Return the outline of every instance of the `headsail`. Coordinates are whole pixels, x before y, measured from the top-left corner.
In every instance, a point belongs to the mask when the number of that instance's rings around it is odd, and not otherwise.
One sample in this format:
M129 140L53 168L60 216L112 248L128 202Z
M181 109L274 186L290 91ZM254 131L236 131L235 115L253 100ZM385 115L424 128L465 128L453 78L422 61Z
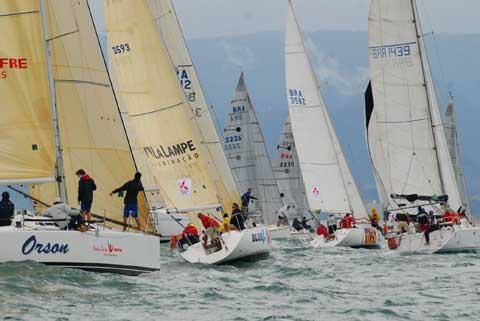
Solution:
M216 125L214 112L210 107L207 102L194 66L179 22L173 4L171 0L147 0L148 5L156 23L172 62L175 67L181 86L184 91L192 111L201 133L206 149L210 154L212 161L208 166L215 167L209 170L212 175L219 174L220 176L213 179L217 181L222 181L230 198L234 200L238 203L240 200L239 194L231 171L229 167L217 129Z
M356 218L366 217L367 213L346 161L318 85L317 80L307 54L302 35L295 16L290 0L287 22L285 49L287 92L291 122L296 145L309 206L312 211L321 210L325 212L342 213L353 212Z
M309 210L306 198L305 188L302 177L299 165L298 157L293 136L290 120L290 117L285 121L277 148L277 158L273 162L274 172L282 199L283 203L291 207L288 213L289 218L300 217L304 216Z
M265 144L263 134L252 104L246 85L243 73L242 73L236 88L235 96L231 103L231 109L228 115L225 130L225 151L238 187L242 193L246 192L248 188L252 188L252 194L259 199L256 205L256 210L261 214L266 224L273 224L276 220L275 212L282 207L282 203L277 183L274 176L272 167Z
M47 74L47 69L39 1L33 0L0 1L0 27L3 32L0 42L0 91L2 95L0 107L0 184L7 184L54 181L55 176L55 150L51 117L50 99Z
M94 198L92 212L98 215L104 216L122 223L123 215L123 198L109 196L110 192L132 178L136 169L123 124L97 37L87 1L61 0L51 0L47 2L47 10L52 68L56 97L56 104L63 156L66 188L69 203L76 206L78 180L74 173L81 168L94 178L97 188ZM51 197L58 193L51 191L56 187L50 186L37 186L31 190L36 197L48 203L54 201ZM144 198L140 195L139 216L142 229L148 221L148 207Z
M461 204L448 150L435 92L415 3L411 0L389 1L372 0L370 9L369 26L369 56L371 72L371 84L373 104L368 131L368 139L371 156L377 178L377 184L382 186L386 193L381 193L382 201L385 205L395 206L395 202L390 198L390 194L407 194L438 195L446 193L450 196L450 204L455 208Z
M132 0L105 1L106 30L108 37L110 60L119 93L128 111L130 120L135 128L135 136L138 144L144 152L157 184L161 189L163 199L168 207L187 208L205 207L220 203L229 210L233 201L221 180L214 179L221 176L217 173L210 173L212 159L207 151L197 123L192 118L191 109L181 88L174 68L169 59L168 54L145 3Z
M444 122L445 132L450 154L452 161L455 174L458 186L459 186L461 199L468 213L470 212L469 202L466 183L463 166L461 158L460 147L458 136L456 121L455 105L453 101L449 101L445 114L444 118Z

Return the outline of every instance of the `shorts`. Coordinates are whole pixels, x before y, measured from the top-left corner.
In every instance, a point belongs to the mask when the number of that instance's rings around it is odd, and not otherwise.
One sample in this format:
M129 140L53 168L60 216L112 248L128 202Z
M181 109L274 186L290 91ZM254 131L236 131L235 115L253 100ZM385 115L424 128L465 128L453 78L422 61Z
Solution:
M137 218L138 216L138 205L136 204L125 204L124 211L124 217L127 218L130 216L134 217L132 218Z
M81 202L81 211L85 212L89 212L91 211L92 203L93 202Z
M332 225L328 226L328 230L329 234L334 234L334 233L337 229L337 225L335 224L336 225Z

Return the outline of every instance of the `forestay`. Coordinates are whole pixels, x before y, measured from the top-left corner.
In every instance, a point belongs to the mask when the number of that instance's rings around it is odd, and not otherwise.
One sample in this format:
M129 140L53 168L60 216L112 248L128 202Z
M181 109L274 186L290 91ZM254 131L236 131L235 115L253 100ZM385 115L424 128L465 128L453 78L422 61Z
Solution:
M353 212L354 216L358 218L366 217L367 213L343 153L318 85L317 80L307 54L302 35L295 16L291 2L289 1L285 46L287 96L291 121L307 198L310 210L314 211L321 210L325 212L342 213Z
M156 23L165 45L166 49L175 68L181 85L184 91L202 136L203 143L210 154L212 161L207 164L210 167L209 172L213 175L220 175L220 177L212 177L216 181L222 181L230 198L238 203L240 198L232 173L229 167L217 129L213 110L209 107L194 66L178 19L173 4L171 0L147 0L148 5Z
M50 101L42 25L39 5L39 1L0 1L0 27L3 32L0 42L0 91L2 95L2 101L0 105L0 184L13 184L20 181L27 183L33 181L53 181L55 176L55 150L51 120Z
M234 99L232 100L226 123L225 131L225 152L234 176L238 187L242 193L246 192L248 188L252 188L252 195L258 198L256 205L257 212L261 213L266 224L273 224L276 220L276 211L282 207L282 202L269 157L267 151L262 131L255 112L252 102L248 93L243 73L242 73L236 88Z
M277 148L277 158L273 162L274 172L282 199L283 203L290 206L288 213L289 218L300 217L305 216L309 209L306 198L305 189L299 165L298 157L293 136L290 120L290 117L285 121Z
M396 206L390 194L407 194L438 195L446 193L450 196L450 204L454 207L460 206L459 194L452 167L439 110L415 4L413 0L386 1L375 0L371 2L369 21L369 55L371 74L371 86L367 92L367 122L369 147L383 206Z
M119 94L128 112L130 120L135 129L136 142L144 153L157 185L161 188L162 197L167 207L188 208L196 208L220 203L226 208L230 209L232 200L222 181L215 180L220 174L208 172L214 167L207 165L213 162L205 147L197 122L193 120L191 109L179 84L175 70L169 59L168 54L145 3L131 0L105 1L105 17L109 48L109 55Z

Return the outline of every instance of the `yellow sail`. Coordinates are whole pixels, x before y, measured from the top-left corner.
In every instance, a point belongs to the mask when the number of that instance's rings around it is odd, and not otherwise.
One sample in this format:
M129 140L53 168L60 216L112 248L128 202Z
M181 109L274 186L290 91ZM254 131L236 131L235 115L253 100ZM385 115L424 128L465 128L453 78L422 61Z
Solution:
M113 74L116 78L117 89L128 111L129 117L135 129L136 138L147 159L157 184L161 188L164 201L168 207L187 208L207 206L221 203L225 208L230 209L232 201L222 181L217 181L211 178L221 176L217 173L210 173L207 165L212 163L211 156L206 150L198 125L194 120L191 109L181 88L174 68L169 59L168 54L144 1L130 0L117 0L113 1L105 1L105 19L109 48L109 56Z
M97 186L92 209L93 213L121 222L123 217L123 199L115 195L111 197L109 193L127 181L132 179L136 170L132 155L114 95L86 0L48 0L47 6L50 46L52 54L52 64L57 102L58 120L61 144L63 153L65 178L68 200L71 205L77 205L78 180L74 173L80 168L85 170L95 181ZM140 196L139 209L139 217L143 228L149 219L148 207L144 198ZM40 187L37 191L45 190L44 195L52 197L45 187ZM41 200L50 201L40 195Z
M180 24L178 20L172 0L147 0L147 4L154 19L164 42L166 49L175 68L182 88L186 95L193 114L197 123L207 150L210 154L213 161L207 165L215 168L209 169L210 175L221 175L219 176L210 176L215 180L223 182L230 196L235 202L239 203L240 197L234 178L223 149L223 144L220 140L215 124L215 116L207 102L189 52Z
M9 184L24 182L44 181L53 180L55 175L55 163L53 134L45 52L39 3L37 0L13 0L9 1L0 1L0 29L2 33L0 41L0 183Z

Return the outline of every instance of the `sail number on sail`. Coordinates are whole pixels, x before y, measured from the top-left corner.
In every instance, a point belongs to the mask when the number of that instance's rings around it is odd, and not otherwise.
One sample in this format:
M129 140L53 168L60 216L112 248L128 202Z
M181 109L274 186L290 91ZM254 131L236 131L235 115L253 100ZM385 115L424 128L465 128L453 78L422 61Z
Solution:
M118 54L123 54L130 51L131 50L129 44L127 43L122 44L113 46L112 45L112 50L116 56Z
M27 58L14 58L0 57L0 79L3 79L7 78L8 74L6 69L27 69L28 65Z
M413 41L412 43L408 43L380 46L370 47L373 59L395 58L400 57L406 57L411 55L412 50L411 46L415 44Z
M293 89L289 89L289 96L290 104L293 105L306 105L306 101L303 94L301 90Z

